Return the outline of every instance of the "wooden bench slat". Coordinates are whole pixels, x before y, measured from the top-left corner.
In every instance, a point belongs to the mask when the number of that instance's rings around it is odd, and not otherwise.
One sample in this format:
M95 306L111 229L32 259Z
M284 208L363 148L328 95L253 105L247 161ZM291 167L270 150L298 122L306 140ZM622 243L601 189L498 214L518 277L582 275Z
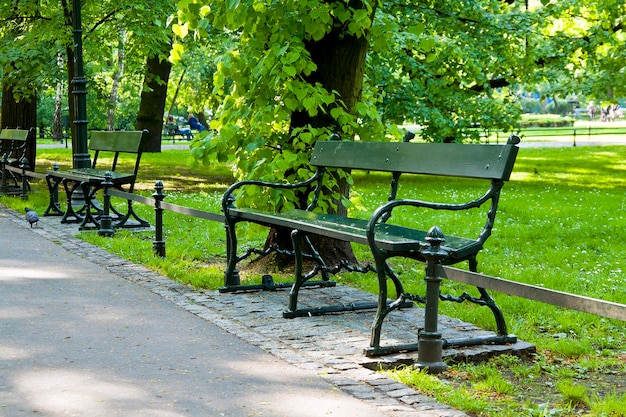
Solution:
M112 152L137 153L141 152L142 140L141 141L143 131L93 131L91 135L88 147L92 150Z
M29 131L20 129L2 129L0 132L0 140L6 140L21 141L26 142L28 138Z
M94 181L101 182L104 180L106 172L110 172L112 182L116 184L129 182L135 180L135 175L133 174L122 173L103 169L81 168L71 169L64 171L52 171L48 172L49 177L64 178L77 181Z
M518 148L512 145L475 145L431 143L427 144L401 143L378 142L342 141L318 141L311 157L311 165L316 166L324 166L333 168L354 169L445 176L458 176L476 178L508 180L513 168L513 163L517 154Z

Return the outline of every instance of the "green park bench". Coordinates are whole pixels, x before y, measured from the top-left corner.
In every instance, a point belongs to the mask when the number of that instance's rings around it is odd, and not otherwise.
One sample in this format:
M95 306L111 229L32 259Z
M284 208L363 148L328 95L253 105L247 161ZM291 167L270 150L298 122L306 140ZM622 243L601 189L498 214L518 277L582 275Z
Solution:
M34 130L12 129L2 129L0 132L0 154L1 164L0 169L2 176L0 184L0 194L22 194L22 179L15 169L11 170L10 167L17 168L21 165L28 168L29 164L27 156L28 143L31 138L34 142Z
M295 258L295 276L291 288L287 309L282 315L287 318L356 310L360 306L348 305L333 305L304 309L298 309L298 297L300 288L309 284L332 286L328 275L339 270L336 265L326 265L309 238L311 234L369 246L376 265L368 269L377 271L379 288L376 316L372 325L370 348L366 349L366 354L372 356L410 349L406 346L380 347L380 340L383 320L392 310L411 305L413 301L426 302L426 312L430 307L426 297L407 293L399 277L387 262L391 257L404 257L427 263L427 288L434 279L428 277L428 263L450 265L468 260L470 271L477 271L477 255L490 235L495 221L501 189L511 174L518 150L519 137L512 136L506 145L470 144L409 143L410 136L403 142L384 142L340 141L338 135L333 135L334 140L317 142L309 162L317 170L308 180L293 184L246 180L235 183L224 194L222 203L227 233L227 262L224 285L220 292L231 292L261 289L262 285L241 285L237 264L250 255L250 250L239 255L236 226L243 222L292 230L293 254ZM391 191L387 202L376 209L368 220L319 212L318 203L324 177L335 169L390 173ZM408 199L398 199L397 195L400 177L409 174L468 179L473 182L482 181L479 193L465 202L441 203ZM424 214L417 209L462 212L483 207L486 218L478 223L481 228L475 238L458 237L451 235L443 235L437 226L423 230L398 224L397 220L424 219ZM305 190L311 198L306 210L296 209L278 213L237 206L235 195L240 188L249 186L267 187L286 190ZM516 340L508 334L502 312L485 289L477 287L481 297L473 297L465 293L459 297L442 294L439 298L459 302L466 300L489 307L496 320L497 336L488 343L507 343ZM314 260L316 265L311 272L304 274L303 269L304 258ZM394 284L396 300L388 300L388 281ZM308 281L319 273L323 279L317 282ZM435 300L440 295L437 282ZM398 210L401 214L390 216ZM416 214L406 213L414 209Z
M47 171L46 178L49 194L49 204L44 214L45 216L62 215L62 223L80 223L80 229L100 228L98 217L102 212L94 199L96 193L104 187L105 179L109 178L112 188L124 191L123 186L128 186L127 191L132 193L138 173L142 154L148 137L147 131L92 131L88 147L94 154L90 168L79 168L64 170L53 169ZM133 209L131 200L127 200L127 209L124 214L111 207L117 217L116 227L148 227L149 223L137 216ZM134 168L132 172L121 172L116 169L121 157L134 161ZM66 211L61 210L58 200L58 188L62 183L67 199ZM75 199L78 188L82 189L81 202L78 206ZM97 163L104 160L101 166Z
M171 138L174 142L178 136L181 140L185 140L189 141L194 135L188 127L186 131L181 131L179 126L177 124L173 124L169 123L169 124L164 125L162 136L164 138Z

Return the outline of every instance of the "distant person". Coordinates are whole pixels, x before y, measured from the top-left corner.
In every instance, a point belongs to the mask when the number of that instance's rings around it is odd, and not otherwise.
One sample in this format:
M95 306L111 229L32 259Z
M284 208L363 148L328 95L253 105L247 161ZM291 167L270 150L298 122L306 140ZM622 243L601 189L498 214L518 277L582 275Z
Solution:
M197 130L201 132L205 130L205 128L202 124L198 122L194 115L191 112L188 117L188 122L191 129Z
M614 115L613 104L608 104L604 110L605 116L605 121L610 122L612 122L614 118Z
M590 101L587 107L587 109L590 121L594 121L597 110L596 105L595 107L594 101Z
M179 127L173 115L168 115L167 122L167 129L170 135L178 135L185 136L188 141L193 137L192 133L190 128L179 128Z
M620 113L619 106L619 104L615 103L611 104L610 104L608 108L609 117L609 121L613 122L614 121L618 118L618 113Z

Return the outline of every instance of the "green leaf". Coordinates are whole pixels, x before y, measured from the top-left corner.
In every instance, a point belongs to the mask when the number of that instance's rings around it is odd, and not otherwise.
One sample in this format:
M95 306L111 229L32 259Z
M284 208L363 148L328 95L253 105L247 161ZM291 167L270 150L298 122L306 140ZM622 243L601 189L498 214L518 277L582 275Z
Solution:
M283 68L283 72L287 75L291 77L294 77L297 73L296 67L290 65L288 66L284 66Z
M306 110L312 115L317 114L317 104L315 98L314 98L310 96L305 98L302 102Z
M184 24L182 25L178 24L174 24L173 26L172 24L172 29L175 34L182 39L183 39L187 36L189 28L188 29L188 24Z
M295 111L298 107L299 102L294 98L292 97L288 97L283 100L284 103L286 108L291 111Z
M429 52L434 48L435 44L435 40L431 37L422 37L420 41L420 49L424 52Z
M420 35L424 32L425 28L423 23L419 22L417 23L412 25L408 27L408 32L415 35L419 36Z
M266 6L261 2L259 1L253 4L253 8L256 12L263 13L267 10Z

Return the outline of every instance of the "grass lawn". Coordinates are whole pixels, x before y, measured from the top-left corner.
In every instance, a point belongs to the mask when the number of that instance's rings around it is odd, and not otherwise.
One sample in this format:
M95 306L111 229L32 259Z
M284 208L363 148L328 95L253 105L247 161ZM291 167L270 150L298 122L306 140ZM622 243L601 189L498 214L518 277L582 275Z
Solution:
M626 146L605 146L598 147L521 148L511 181L505 185L493 234L479 258L479 271L512 280L626 304ZM392 373L395 377L471 415L494 416L626 416L626 323L577 312L494 292L494 297L505 314L510 332L538 346L538 354L531 358L500 357L485 363L454 365L443 375L431 376L406 368ZM152 254L153 233L119 231L114 238L102 238L91 232L80 233L80 237L190 285L215 288L222 284L225 254L225 238L222 224L165 213L167 257L161 260ZM221 193L233 180L229 166L222 164L193 169L187 163L188 152L169 150L159 154L144 154L137 190L150 195L156 179L165 182L166 201L219 213ZM399 196L462 200L466 196L475 194L475 186L467 182L403 177ZM365 216L388 195L388 178L374 174L355 177L353 216ZM438 216L405 219L423 229L438 224L447 233L471 237L478 229L471 216L465 213L451 219ZM494 330L493 318L487 310L469 304L441 303L441 313ZM410 290L423 293L422 266L409 261L396 261L395 266ZM38 150L38 170L42 171L56 161L71 161L70 151L62 148ZM345 273L337 277L338 282L376 293L376 277ZM42 213L48 204L44 183L34 183L29 205ZM250 245L263 243L265 230L250 226L247 237ZM0 202L20 211L27 204L18 198L0 197ZM455 294L472 289L446 280L441 288ZM144 218L153 219L153 208L137 205L137 210ZM369 257L367 248L355 246L356 255L364 261Z

